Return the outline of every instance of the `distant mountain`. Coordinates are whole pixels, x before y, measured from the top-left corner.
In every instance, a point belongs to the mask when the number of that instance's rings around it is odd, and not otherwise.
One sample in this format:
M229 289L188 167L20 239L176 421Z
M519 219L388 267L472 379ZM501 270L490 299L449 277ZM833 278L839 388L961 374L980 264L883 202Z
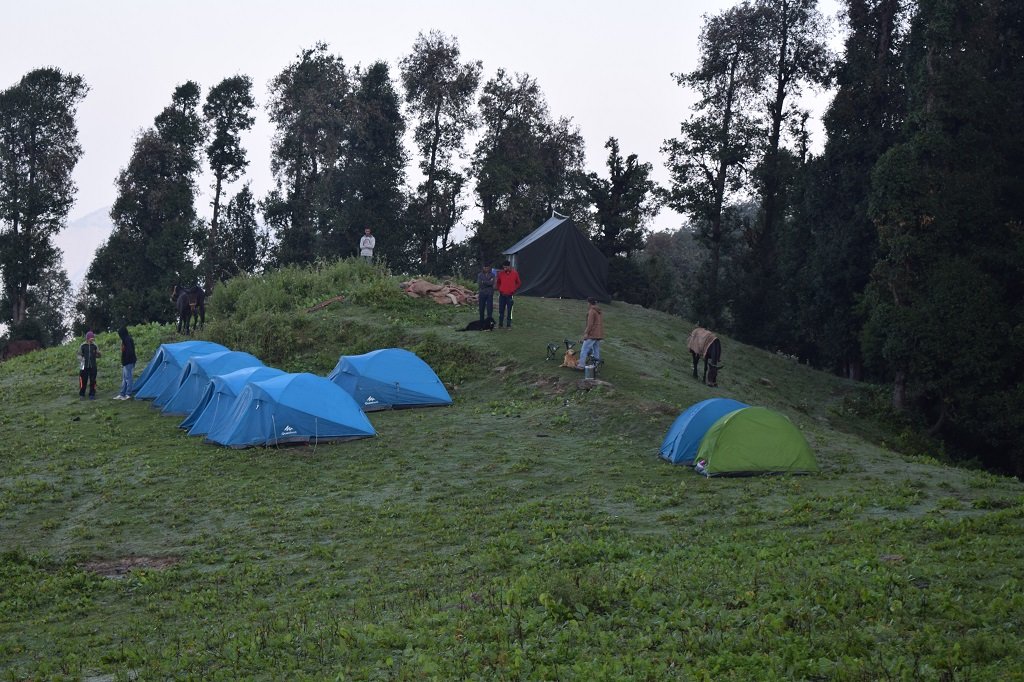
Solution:
M96 210L69 223L66 229L62 230L55 238L55 244L64 252L64 266L74 288L80 286L97 249L109 236L114 228L109 216L110 206Z

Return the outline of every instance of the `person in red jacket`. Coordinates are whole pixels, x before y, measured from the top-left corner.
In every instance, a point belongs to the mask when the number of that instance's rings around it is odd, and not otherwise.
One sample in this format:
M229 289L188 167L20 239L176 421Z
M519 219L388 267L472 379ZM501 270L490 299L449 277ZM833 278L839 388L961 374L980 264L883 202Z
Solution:
M511 267L510 261L505 260L502 269L497 275L495 285L499 293L499 313L498 328L512 329L512 317L513 297L515 293L521 286L521 282L518 272ZM507 314L507 325L506 322L506 312Z

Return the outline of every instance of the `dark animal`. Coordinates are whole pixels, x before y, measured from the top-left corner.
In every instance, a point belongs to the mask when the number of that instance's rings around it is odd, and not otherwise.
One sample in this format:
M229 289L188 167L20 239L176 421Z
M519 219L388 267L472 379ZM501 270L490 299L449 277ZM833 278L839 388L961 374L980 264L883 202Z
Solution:
M474 320L467 324L464 328L458 331L493 331L496 325L495 321L492 317L488 317L482 322L478 320Z
M724 366L721 362L721 342L715 334L708 330L698 326L690 334L688 340L688 348L691 353L693 364L693 377L698 378L697 368L699 359L704 358L703 383L711 387L717 387L717 372Z
M171 299L175 304L178 317L177 331L190 336L192 328L201 329L205 322L205 293L199 285L187 288L175 285L173 289Z
M0 361L4 361L42 348L41 342L34 340L25 340L12 340L8 342L0 348Z

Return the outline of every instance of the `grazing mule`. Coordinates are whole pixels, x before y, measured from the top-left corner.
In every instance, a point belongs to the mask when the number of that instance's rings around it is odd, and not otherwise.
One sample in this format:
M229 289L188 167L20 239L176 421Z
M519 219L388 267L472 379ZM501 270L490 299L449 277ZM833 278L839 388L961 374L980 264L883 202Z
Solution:
M721 342L715 334L708 330L698 326L690 334L688 340L688 348L692 355L693 367L693 377L697 378L698 359L703 358L704 362L703 382L708 386L713 387L717 386L717 375L718 369L722 368L721 359Z
M172 294L171 299L175 304L178 316L177 331L186 335L191 335L191 328L201 329L205 322L205 293L199 285L187 288L175 284Z

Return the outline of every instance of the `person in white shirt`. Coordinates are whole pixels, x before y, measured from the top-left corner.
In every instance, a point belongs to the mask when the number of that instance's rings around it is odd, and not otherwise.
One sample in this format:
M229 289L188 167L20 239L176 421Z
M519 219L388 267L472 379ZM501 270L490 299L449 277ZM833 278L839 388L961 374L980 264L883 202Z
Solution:
M360 240L359 246L360 250L360 255L364 260L371 261L373 257L373 253L375 246L375 237L372 236L370 228L365 228L363 237Z

